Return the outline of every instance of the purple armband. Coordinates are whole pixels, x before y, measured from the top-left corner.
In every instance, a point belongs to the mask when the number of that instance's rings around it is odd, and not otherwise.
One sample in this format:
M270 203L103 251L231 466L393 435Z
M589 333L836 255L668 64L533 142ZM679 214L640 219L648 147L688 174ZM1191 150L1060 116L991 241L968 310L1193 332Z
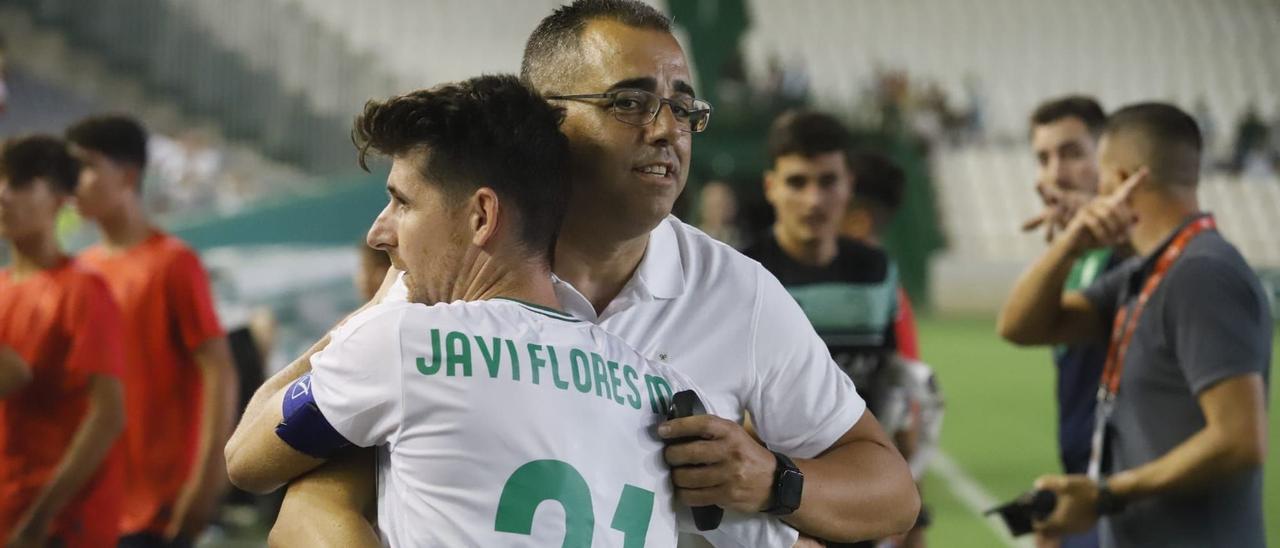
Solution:
M288 389L282 403L282 413L283 419L275 429L277 436L295 450L316 458L327 459L336 451L351 444L329 422L323 415L316 404L311 387L311 373L307 373L296 380Z

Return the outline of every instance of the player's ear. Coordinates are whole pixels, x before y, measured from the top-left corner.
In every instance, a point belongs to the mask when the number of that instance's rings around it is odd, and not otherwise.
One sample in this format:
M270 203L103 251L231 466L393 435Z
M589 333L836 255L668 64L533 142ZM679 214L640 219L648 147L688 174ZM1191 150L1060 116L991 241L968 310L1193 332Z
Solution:
M469 227L472 233L472 244L478 247L485 247L495 236L499 228L501 208L499 199L495 192L490 187L481 187L473 193L470 202L470 210L468 214Z

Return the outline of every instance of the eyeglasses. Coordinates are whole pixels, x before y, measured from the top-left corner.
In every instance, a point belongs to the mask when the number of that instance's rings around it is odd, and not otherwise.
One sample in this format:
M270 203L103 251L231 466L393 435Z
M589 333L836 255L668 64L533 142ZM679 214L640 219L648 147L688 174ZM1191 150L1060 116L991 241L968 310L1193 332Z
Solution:
M603 107L609 109L618 121L634 126L646 126L655 120L663 104L667 104L680 127L680 131L696 133L704 131L709 123L712 107L707 101L685 97L667 99L647 91L635 89L620 89L603 93L551 96L546 99L555 100L605 99L609 100Z

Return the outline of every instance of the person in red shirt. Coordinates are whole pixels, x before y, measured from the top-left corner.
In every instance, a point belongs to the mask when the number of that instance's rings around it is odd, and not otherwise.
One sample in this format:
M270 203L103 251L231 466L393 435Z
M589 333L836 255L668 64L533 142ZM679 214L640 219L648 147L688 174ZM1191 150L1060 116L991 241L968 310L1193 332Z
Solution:
M93 548L115 544L118 535L122 464L112 449L125 424L121 378L124 367L120 313L103 279L67 256L58 243L55 227L57 215L74 191L78 168L61 140L43 135L10 140L0 151L0 234L13 251L13 265L0 271L0 540L7 546L60 546Z
M127 369L125 407L128 426L123 439L127 464L120 547L189 546L209 522L228 486L221 449L229 435L235 411L237 381L226 338L215 314L207 275L195 253L180 240L161 231L148 220L141 198L141 183L146 164L147 133L139 123L122 115L88 118L66 130L71 152L82 164L76 196L80 214L98 225L103 241L85 251L80 259L103 273L124 315Z

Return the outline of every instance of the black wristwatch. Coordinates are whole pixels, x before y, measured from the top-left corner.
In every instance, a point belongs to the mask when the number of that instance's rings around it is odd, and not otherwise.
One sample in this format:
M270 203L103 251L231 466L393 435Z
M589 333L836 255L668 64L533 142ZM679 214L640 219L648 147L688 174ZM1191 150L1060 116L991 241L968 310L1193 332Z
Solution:
M1116 514L1122 512L1125 508L1125 501L1113 493L1109 488L1106 478L1101 478L1096 482L1098 494L1097 497L1096 509L1098 516L1106 516Z
M797 510L800 505L804 481L804 475L787 456L777 452L773 452L777 463L772 490L769 503L764 511L769 514L778 516L791 514Z

